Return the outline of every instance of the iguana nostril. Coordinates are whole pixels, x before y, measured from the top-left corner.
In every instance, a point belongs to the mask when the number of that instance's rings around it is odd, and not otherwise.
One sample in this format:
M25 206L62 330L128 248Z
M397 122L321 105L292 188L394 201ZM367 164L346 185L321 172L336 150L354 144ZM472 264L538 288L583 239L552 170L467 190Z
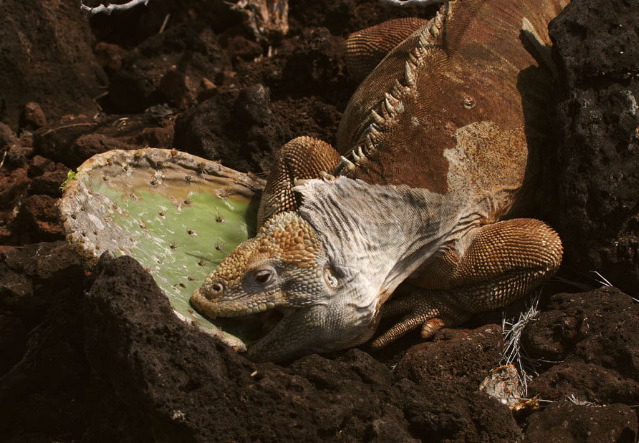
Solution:
M210 289L209 290L205 292L205 297L210 300L215 297L217 297L221 296L224 290L224 286L222 283L216 282L210 285L208 289Z

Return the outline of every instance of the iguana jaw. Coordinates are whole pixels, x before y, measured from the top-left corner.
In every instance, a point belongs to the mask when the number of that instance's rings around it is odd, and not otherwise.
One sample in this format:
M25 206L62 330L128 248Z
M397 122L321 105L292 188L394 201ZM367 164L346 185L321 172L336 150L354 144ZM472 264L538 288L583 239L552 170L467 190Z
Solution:
M377 310L377 306L355 306L349 300L350 292L335 293L331 291L307 293L308 301L300 306L280 303L276 306L261 303L250 309L245 309L249 297L242 297L235 300L214 305L198 290L194 294L191 300L192 305L201 313L209 318L222 317L240 317L276 311L281 317L267 333L249 347L248 357L256 361L279 361L291 359L309 353L320 353L342 349L362 343L369 339L374 331L370 328L374 321ZM359 290L361 285L353 284L348 287L354 290ZM272 316L268 322L272 323Z
M376 311L375 307L357 308L349 304L347 296L341 295L327 303L318 303L302 308L289 310L270 332L248 348L248 357L256 361L276 361L289 360L310 353L323 353L343 349L360 344L368 340L374 331L370 326L374 321Z

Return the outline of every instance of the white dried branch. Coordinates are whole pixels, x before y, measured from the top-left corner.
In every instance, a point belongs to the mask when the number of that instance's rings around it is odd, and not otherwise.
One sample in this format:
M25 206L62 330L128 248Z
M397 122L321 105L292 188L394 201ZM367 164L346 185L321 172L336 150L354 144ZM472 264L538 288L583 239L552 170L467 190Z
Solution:
M569 394L566 398L573 404L583 406L597 407L599 406L595 403L589 401L578 399L574 393L573 394Z
M612 287L613 285L610 281L603 276L600 272L593 270L589 271L594 274L596 276L595 280L602 286L608 287Z
M8 148L5 150L3 150L2 156L0 160L0 167L1 169L4 164L4 162L6 158L8 152Z
M171 14L167 14L165 17L158 33L163 33L166 28L167 25L170 18Z
M592 290L597 287L589 283L584 282L566 278L555 275L548 281L554 281L563 283L574 287L580 290L584 291L588 291Z
M402 6L417 5L428 6L434 4L439 4L444 3L448 0L380 0L381 2L386 3L397 6Z
M80 3L81 10L91 15L101 14L101 13L109 15L114 11L123 11L131 9L141 4L146 6L150 0L131 0L126 3L122 4L101 4L95 7L89 7L85 5L82 0Z
M539 314L538 306L540 297L540 290L532 299L530 304L527 310L520 314L517 321L503 319L502 323L505 345L502 357L505 365L514 364L518 371L520 378L520 382L526 395L528 381L532 378L527 372L525 367L526 363L532 363L522 355L521 344L521 336L525 327L535 319Z

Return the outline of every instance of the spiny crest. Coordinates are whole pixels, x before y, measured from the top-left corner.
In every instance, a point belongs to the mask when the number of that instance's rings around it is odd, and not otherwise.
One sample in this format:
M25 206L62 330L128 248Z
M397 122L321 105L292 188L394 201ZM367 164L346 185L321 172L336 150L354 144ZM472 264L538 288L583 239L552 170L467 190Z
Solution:
M435 16L420 32L418 42L409 54L405 69L405 81L407 85L413 89L416 85L416 78L420 69L427 61L427 55L432 49L441 40L445 19L449 16L451 9L450 3L445 3Z
M447 2L431 21L425 26L419 30L417 44L411 49L405 62L403 78L396 79L390 91L385 93L383 98L376 107L371 110L369 118L370 123L362 137L362 144L354 150L369 156L376 148L381 133L394 125L405 109L404 102L406 97L413 96L416 92L417 79L420 70L428 61L428 55L436 45L440 43L445 21L450 12L450 6ZM356 158L355 164L362 159L360 154L360 158Z

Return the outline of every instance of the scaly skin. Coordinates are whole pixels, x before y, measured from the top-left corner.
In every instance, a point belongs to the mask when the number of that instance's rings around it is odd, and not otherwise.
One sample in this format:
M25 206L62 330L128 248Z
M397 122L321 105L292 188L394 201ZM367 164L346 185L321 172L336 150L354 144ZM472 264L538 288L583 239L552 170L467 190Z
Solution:
M535 219L511 218L525 207L536 177L535 158L544 142L546 104L550 75L523 46L522 22L525 17L543 40L537 49L547 43L546 25L565 5L565 0L452 0L427 24L419 20L386 23L357 33L348 40L349 62L360 72L380 60L352 97L338 130L337 150L322 142L306 137L295 139L283 147L264 194L259 216L263 227L256 237L239 246L192 296L192 304L206 316L237 316L277 308L285 318L248 350L251 357L260 360L282 360L308 353L341 349L370 340L381 315L403 315L399 322L372 343L379 347L420 326L423 338L429 337L442 327L462 324L471 314L504 306L535 288L558 269L562 254L561 241L552 229ZM404 280L413 288L409 296L385 303ZM396 44L387 55L379 54ZM325 173L340 175L335 180Z

